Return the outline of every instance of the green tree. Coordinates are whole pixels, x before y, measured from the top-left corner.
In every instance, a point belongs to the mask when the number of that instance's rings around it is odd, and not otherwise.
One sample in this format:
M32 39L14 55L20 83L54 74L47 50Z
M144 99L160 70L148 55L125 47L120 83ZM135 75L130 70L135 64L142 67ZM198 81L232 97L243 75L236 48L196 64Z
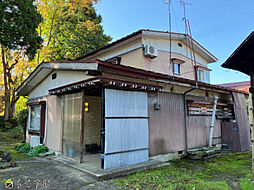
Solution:
M22 82L26 74L25 73L29 70L29 66L25 67L27 71L23 69L15 69L19 65L24 64L33 59L38 49L40 48L42 41L41 37L38 34L37 29L42 19L41 15L38 12L34 0L0 0L0 42L1 66L1 70L3 74L4 98L4 119L6 120L11 118L14 111L14 107L16 102L18 98L15 94L16 87Z
M43 17L43 22L39 28L39 32L44 39L44 43L45 45L39 54L38 58L38 62L44 60L48 61L53 60L68 60L73 59L97 49L102 47L106 45L111 39L109 36L105 35L101 23L102 19L101 16L97 15L95 10L93 6L98 0L38 0L37 3L39 10Z

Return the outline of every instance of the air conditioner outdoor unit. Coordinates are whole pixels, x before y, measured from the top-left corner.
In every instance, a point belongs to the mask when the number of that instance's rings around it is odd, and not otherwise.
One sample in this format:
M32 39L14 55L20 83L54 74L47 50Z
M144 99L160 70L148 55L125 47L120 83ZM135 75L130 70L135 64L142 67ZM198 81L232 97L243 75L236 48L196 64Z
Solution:
M40 145L40 136L32 135L30 137L30 146L32 147L36 147L36 146Z
M145 53L144 53L146 57L153 58L157 57L158 55L158 51L154 46L150 45L146 45L145 48Z

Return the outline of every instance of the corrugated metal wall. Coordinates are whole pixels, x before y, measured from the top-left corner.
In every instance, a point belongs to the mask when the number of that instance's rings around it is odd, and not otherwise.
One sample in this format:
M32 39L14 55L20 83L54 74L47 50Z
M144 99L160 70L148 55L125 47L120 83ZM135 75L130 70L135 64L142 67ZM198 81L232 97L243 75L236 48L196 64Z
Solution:
M122 166L144 162L149 160L148 145L148 136L149 138L148 124L147 93L142 92L124 91L119 90L105 89L105 137L104 160L104 169L116 168Z
M150 156L185 150L185 140L184 117L184 99L183 95L166 93L149 93L148 97L149 111L149 152ZM188 149L201 147L208 146L209 142L209 133L211 121L211 116L187 116L187 133ZM221 120L215 119L214 135L217 139L212 140L215 145L221 142ZM154 110L154 103L159 102L161 106L161 110ZM194 99L196 98L190 97L188 99Z
M149 135L150 136L149 143L149 152L151 156L184 150L185 148L184 115L184 110L183 95L178 95L162 93L158 93L158 95L155 93L149 93ZM159 102L161 106L161 110L154 110L154 104Z
M187 127L188 149L201 147L210 145L209 144L209 136L211 121L211 116L188 116L187 119ZM215 122L214 131L213 137L221 137L221 120L217 120L216 118ZM221 141L221 139L214 139L212 144L216 143L220 143Z

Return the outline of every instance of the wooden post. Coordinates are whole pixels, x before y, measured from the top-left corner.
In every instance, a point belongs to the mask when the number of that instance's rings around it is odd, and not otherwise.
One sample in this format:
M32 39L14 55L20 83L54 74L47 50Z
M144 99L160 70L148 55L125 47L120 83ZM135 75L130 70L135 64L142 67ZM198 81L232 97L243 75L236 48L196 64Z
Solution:
M251 91L249 94L248 110L249 112L249 121L251 133L251 137L252 151L252 181L254 181L254 140L253 142L254 138L253 122L253 97Z
M251 137L252 153L252 180L254 183L254 133L253 118L254 98L253 94L254 92L254 73L252 70L250 73L250 78L251 86L249 90L249 107L248 105L249 113L249 120L251 132Z
M83 161L84 147L84 128L85 126L84 121L85 117L84 119L85 109L85 91L86 90L82 89L82 101L81 110L82 108L81 113L81 123L80 138L80 163L84 162Z

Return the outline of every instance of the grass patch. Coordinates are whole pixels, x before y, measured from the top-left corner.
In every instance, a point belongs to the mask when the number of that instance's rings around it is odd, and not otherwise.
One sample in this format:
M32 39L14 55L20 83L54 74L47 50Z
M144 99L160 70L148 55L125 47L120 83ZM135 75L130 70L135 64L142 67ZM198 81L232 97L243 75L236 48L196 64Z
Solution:
M184 159L173 163L170 166L162 168L149 171L140 172L129 176L111 180L111 182L122 187L134 189L153 189L157 190L162 189L221 189L225 190L230 189L254 189L254 185L251 183L251 155L248 151L244 153L230 153L215 159L210 160L206 161L195 161L188 159Z
M12 157L12 161L16 161L29 160L33 160L35 159L27 155L27 153L22 153L18 152L15 148L15 147L20 144L10 144L12 145L2 147L1 149L2 149L10 153L11 153Z

